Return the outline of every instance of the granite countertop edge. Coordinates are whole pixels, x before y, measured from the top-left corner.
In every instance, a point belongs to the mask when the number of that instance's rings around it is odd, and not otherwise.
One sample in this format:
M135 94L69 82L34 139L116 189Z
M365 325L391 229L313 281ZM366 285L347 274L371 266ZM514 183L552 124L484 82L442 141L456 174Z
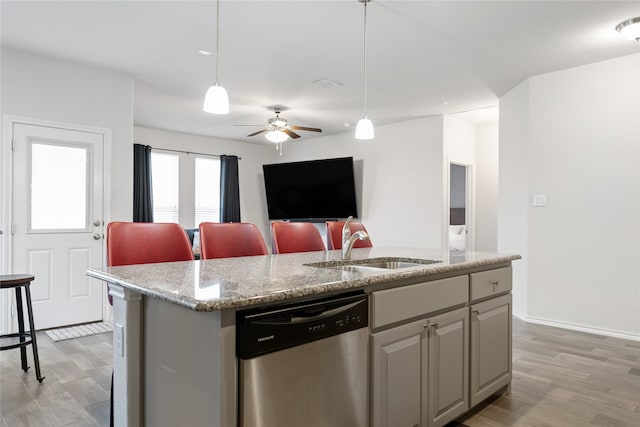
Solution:
M122 279L110 273L95 269L88 269L87 275L113 284L120 285L143 295L179 305L188 309L204 312L208 312L249 307L261 304L280 302L310 296L329 294L340 291L357 290L370 286L395 281L420 278L427 278L434 275L513 261L522 258L518 255L495 254L496 256L489 259L469 261L455 264L430 264L420 268L384 271L377 274L369 274L349 280L341 280L297 286L289 289L279 290L268 290L252 295L243 295L235 297L226 297L205 301L195 299L188 296L174 293L166 289L156 288L152 286L141 286Z

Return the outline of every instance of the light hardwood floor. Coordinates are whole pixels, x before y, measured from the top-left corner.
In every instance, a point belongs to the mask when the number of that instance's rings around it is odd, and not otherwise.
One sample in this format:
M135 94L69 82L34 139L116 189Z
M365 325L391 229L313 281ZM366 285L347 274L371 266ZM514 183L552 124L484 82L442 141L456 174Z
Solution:
M527 323L513 318L513 377L511 394L498 397L462 421L470 427L495 427L506 426L541 427L545 426L556 427L589 426L640 427L640 342L612 338Z
M491 427L514 426L532 427L611 426L640 427L640 343L524 323L514 318L513 381L511 394L498 396L459 422L470 427ZM111 367L111 334L105 334L54 343L45 334L38 334L42 370L47 379L39 385L31 368L26 374L20 370L19 351L0 352L0 410L2 417L2 426L108 426L109 394Z
M27 347L28 365L32 367L25 373L20 368L20 350L0 351L0 410L2 427L51 426L81 426L92 427L109 425L109 398L112 367L112 333L107 333L58 342L53 342L45 333L37 333L41 369L44 380L40 385L35 377L31 347Z

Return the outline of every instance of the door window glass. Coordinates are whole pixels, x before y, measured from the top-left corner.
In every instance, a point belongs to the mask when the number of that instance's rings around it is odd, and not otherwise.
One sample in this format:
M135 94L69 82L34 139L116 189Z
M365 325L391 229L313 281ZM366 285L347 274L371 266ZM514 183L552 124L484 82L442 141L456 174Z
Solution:
M88 184L89 176L87 168L89 157L89 147L75 147L36 142L30 144L31 152L30 203L29 216L30 230L36 231L45 230L86 230L89 226L88 212L89 188Z

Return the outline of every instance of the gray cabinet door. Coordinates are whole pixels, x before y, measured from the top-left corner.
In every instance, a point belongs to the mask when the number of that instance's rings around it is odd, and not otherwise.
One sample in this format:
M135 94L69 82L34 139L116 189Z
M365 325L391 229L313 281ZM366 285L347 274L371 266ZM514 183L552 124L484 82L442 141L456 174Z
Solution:
M425 321L418 321L372 335L372 366L371 423L372 427L416 427L421 426L421 404L425 391L423 387L425 374L423 361L426 357Z
M471 306L471 379L470 383L471 391L471 406L475 405L506 385L511 381L511 362L512 318L511 295L506 295Z
M427 322L431 325L428 329L428 409L425 411L429 421L422 424L435 427L443 426L465 412L469 407L468 397L469 349L469 316L467 307L430 318Z

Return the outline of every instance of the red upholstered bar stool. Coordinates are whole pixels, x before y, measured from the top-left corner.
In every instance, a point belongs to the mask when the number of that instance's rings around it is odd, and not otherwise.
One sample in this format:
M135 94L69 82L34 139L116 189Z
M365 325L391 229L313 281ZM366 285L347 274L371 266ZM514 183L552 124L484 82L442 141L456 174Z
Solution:
M267 248L260 232L254 224L250 223L222 223L202 222L199 227L200 235L201 259L209 259L246 256L268 255Z
M342 248L342 229L345 223L344 221L332 221L326 222L327 232L327 246L329 250L336 250ZM358 222L351 222L350 227L351 235L358 231L362 231L367 232L363 224ZM370 239L368 240L360 240L356 241L353 247L356 248L365 248L373 246Z
M317 251L326 251L325 246L319 231L312 223L298 222L272 222L271 227L273 243L273 253L278 254Z
M22 370L26 372L29 368L27 365L26 346L31 345L32 347L37 380L41 382L46 378L41 375L39 360L33 314L30 291L31 282L34 280L34 275L14 274L12 275L0 275L0 289L15 289L19 331L16 333L7 334L0 336L1 339L10 338L19 338L19 342L0 347L0 351L20 348ZM25 297L30 330L25 332L24 317L22 299L22 287L25 291Z

